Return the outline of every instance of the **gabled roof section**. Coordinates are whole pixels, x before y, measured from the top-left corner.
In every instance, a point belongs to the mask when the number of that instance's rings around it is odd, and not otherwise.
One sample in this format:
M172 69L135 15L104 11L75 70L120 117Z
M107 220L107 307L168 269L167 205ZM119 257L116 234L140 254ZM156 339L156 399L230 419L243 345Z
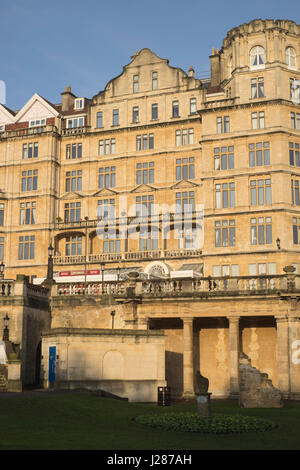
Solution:
M132 94L132 82L131 84L132 75L142 73L147 70L159 71L160 75L160 88L172 87L182 83L186 79L188 79L188 74L183 70L177 67L173 67L169 65L169 60L161 58L148 48L144 48L135 53L131 58L131 62L124 66L121 74L115 77L107 83L103 91L101 91L94 96L93 101L100 95L108 93L109 96L119 96L123 94ZM148 77L144 76L143 82L143 86L148 86L144 84L150 76L148 72ZM141 89L141 92L146 91Z
M0 104L0 124L9 124L14 123L14 119L15 113L5 106L6 105Z
M36 93L32 97L15 116L14 122L27 121L31 119L38 118L49 117L57 117L59 114L54 104L53 105L47 100L42 97Z
M163 62L168 65L170 60L161 58L150 49L148 48L144 48L139 51L138 51L132 56L131 57L131 62L123 67L123 69L126 69L130 67L134 67L143 65L148 64L162 63Z

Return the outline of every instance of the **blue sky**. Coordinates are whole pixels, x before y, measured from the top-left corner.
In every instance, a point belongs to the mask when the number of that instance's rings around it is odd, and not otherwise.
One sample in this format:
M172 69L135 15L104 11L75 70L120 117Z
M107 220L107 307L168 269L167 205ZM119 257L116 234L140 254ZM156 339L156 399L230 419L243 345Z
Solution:
M300 25L300 2L295 0L252 0L248 2L232 0L204 0L116 0L110 1L98 0L52 0L48 2L33 0L0 0L0 45L1 43L0 78L6 85L6 105L12 109L20 109L34 93L38 93L53 103L59 103L61 99L60 93L69 85L77 96L91 97L104 88L108 81L122 72L122 67L130 62L130 57L137 51L145 47L152 49L158 56L169 59L170 65L187 70L192 64L197 75L209 70L209 57L212 47L220 48L228 30L256 18L290 19Z

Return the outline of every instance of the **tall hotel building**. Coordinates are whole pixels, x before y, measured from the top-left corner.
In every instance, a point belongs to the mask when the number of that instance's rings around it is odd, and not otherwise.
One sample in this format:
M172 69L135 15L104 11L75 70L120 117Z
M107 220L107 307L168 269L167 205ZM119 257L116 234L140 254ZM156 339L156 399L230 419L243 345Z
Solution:
M52 103L37 93L18 112L0 104L0 254L5 266L5 278L12 279L21 274L29 276L34 285L40 283L47 275L48 246L52 244L54 278L58 283L126 280L130 271L136 271L142 281L188 279L194 282L207 278L213 290L217 284L214 280L255 279L264 282L282 276L287 265L295 276L299 271L300 215L300 28L294 21L257 19L228 31L220 50L213 48L210 57L210 78L198 79L192 66L187 71L174 67L147 47L135 53L119 75L108 82L104 89L91 97L76 96L69 85L61 92L61 104ZM194 331L203 332L203 342L195 348L208 360L209 368L201 367L202 374L209 376L215 366L217 375L212 378L212 388L224 396L231 365L221 345L228 340L220 318L242 314L243 306L237 306L238 294L213 305L206 325L194 319ZM273 311L271 324L266 298L264 310L250 314L244 326L247 353L255 363L257 348L270 345L270 354L261 367L270 374L276 385L281 384L276 367L276 316L280 311ZM181 367L175 356L181 352L182 317L197 317L197 310L188 313L190 300L186 298L180 309L166 310L168 317L150 320L151 329L164 329L167 336L166 375L173 388L179 390L186 378L183 371L180 381L174 371ZM217 340L216 364L210 360L211 348ZM162 305L162 298L146 316L149 320ZM186 228L178 222L183 218L188 222ZM187 359L183 359L183 366L189 368ZM189 327L183 325L184 336Z

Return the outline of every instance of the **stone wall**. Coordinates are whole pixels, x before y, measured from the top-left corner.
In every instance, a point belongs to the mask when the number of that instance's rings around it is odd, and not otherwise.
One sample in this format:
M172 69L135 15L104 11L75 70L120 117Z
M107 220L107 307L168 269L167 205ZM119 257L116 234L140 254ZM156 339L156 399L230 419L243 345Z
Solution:
M49 366L49 346L55 346L57 358L55 368L55 375L54 388L61 389L79 389L102 390L127 398L131 401L142 401L153 402L157 400L157 386L166 386L164 353L165 347L165 338L163 332L140 330L76 329L68 328L57 328L43 334L43 359L42 366L44 374L44 387L50 387L48 378Z

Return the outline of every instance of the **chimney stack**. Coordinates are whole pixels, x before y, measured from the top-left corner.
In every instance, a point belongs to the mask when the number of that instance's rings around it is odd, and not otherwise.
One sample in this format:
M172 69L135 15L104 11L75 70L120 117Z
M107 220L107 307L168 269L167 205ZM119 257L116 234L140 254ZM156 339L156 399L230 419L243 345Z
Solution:
M192 66L189 68L189 71L188 76L193 78L194 76L194 70Z
M61 93L62 99L62 111L66 111L74 107L74 101L76 97L71 91L71 87L69 86L68 85L65 89L65 91Z
M212 54L210 57L211 78L211 86L217 86L219 85L221 80L220 61L220 56L219 49L216 49L212 48Z

